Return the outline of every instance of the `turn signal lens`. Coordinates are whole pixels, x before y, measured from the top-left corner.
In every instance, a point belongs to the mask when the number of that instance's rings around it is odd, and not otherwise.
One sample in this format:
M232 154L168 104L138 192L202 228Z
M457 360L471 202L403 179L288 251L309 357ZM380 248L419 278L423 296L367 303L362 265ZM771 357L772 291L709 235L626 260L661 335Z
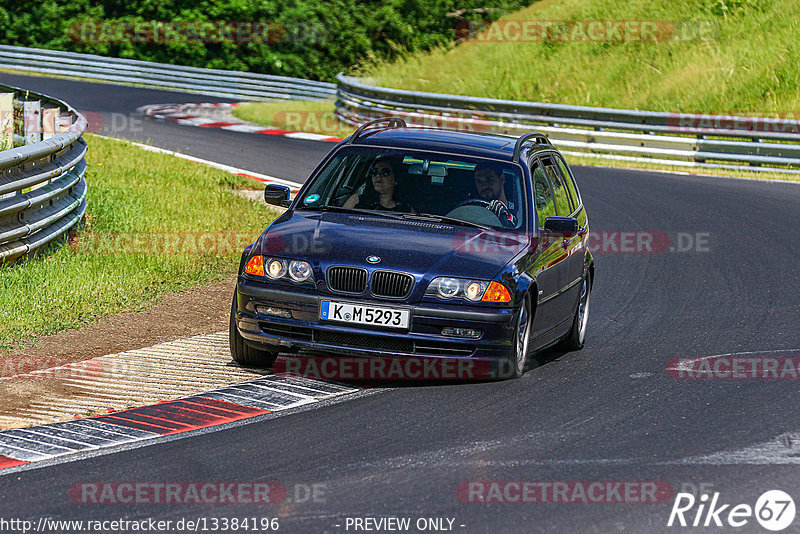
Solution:
M245 269L245 273L257 276L265 276L264 266L263 263L263 259L261 255L255 255L250 258L247 263Z
M497 282L491 281L482 299L483 301L505 303L510 302L511 298L509 291L505 286Z

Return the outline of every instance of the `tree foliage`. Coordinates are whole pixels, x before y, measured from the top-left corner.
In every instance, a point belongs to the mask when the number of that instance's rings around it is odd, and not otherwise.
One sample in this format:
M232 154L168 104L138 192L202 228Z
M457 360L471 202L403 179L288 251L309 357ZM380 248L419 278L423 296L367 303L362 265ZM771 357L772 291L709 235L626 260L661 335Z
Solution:
M330 0L324 3L308 0L135 0L125 2L114 0L43 0L28 2L0 0L0 39L2 43L194 66L249 71L332 81L337 72L365 64L394 59L408 53L441 45L450 46L457 40L459 30L470 20L491 20L527 4L532 0ZM174 32L167 38L152 39L154 28L188 28L183 37ZM219 22L226 22L234 37L197 39L197 35L218 35ZM250 23L263 23L266 32L247 32ZM244 28L245 39L235 37L237 29ZM196 26L209 33L193 33ZM136 27L146 29L135 37Z

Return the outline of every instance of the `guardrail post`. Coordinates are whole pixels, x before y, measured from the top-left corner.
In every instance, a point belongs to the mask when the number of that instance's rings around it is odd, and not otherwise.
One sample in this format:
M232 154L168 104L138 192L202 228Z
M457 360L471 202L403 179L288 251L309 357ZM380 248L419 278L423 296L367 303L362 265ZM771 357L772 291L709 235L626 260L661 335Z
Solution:
M43 109L42 110L42 133L43 139L48 139L57 133L56 126L56 120L60 113L59 109L52 107L48 107Z
M62 133L68 130L72 124L72 118L68 115L58 115L55 120L55 129L56 133Z
M28 101L23 101L23 109L24 131L25 144L33 144L42 141L42 129L41 102L37 100L32 100Z
M14 113L13 104L14 93L0 93L0 150L5 150L13 147L13 117Z

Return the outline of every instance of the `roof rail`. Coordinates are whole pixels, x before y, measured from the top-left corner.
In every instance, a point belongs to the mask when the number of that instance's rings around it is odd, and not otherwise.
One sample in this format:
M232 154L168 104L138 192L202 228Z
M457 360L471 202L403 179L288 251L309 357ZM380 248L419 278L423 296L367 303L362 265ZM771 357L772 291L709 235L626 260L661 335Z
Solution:
M396 117L383 117L368 121L361 125L349 138L348 144L353 144L368 127L379 123L388 122L387 128L396 128L400 127L404 128L407 127L406 123L402 118Z
M522 148L525 143L532 138L535 139L535 144L551 145L550 141L544 133L536 132L530 132L519 137L515 144L512 160L515 164L519 161Z

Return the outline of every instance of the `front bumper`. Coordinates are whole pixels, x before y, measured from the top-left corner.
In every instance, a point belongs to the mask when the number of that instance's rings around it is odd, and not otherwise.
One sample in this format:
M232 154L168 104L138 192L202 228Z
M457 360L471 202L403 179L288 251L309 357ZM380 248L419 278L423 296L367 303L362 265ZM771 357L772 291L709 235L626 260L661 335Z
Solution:
M236 324L241 335L249 344L283 352L320 352L350 356L412 356L428 358L474 359L492 362L505 362L512 353L515 310L510 308L479 308L455 304L409 304L368 299L358 299L336 296L322 295L298 289L270 286L240 278L237 288ZM411 309L411 320L408 330L392 330L322 321L318 318L322 299L353 302L381 306L396 306ZM440 334L444 327L480 329L483 334L477 339L451 337ZM280 308L291 312L291 318L280 318L256 313L256 306Z

